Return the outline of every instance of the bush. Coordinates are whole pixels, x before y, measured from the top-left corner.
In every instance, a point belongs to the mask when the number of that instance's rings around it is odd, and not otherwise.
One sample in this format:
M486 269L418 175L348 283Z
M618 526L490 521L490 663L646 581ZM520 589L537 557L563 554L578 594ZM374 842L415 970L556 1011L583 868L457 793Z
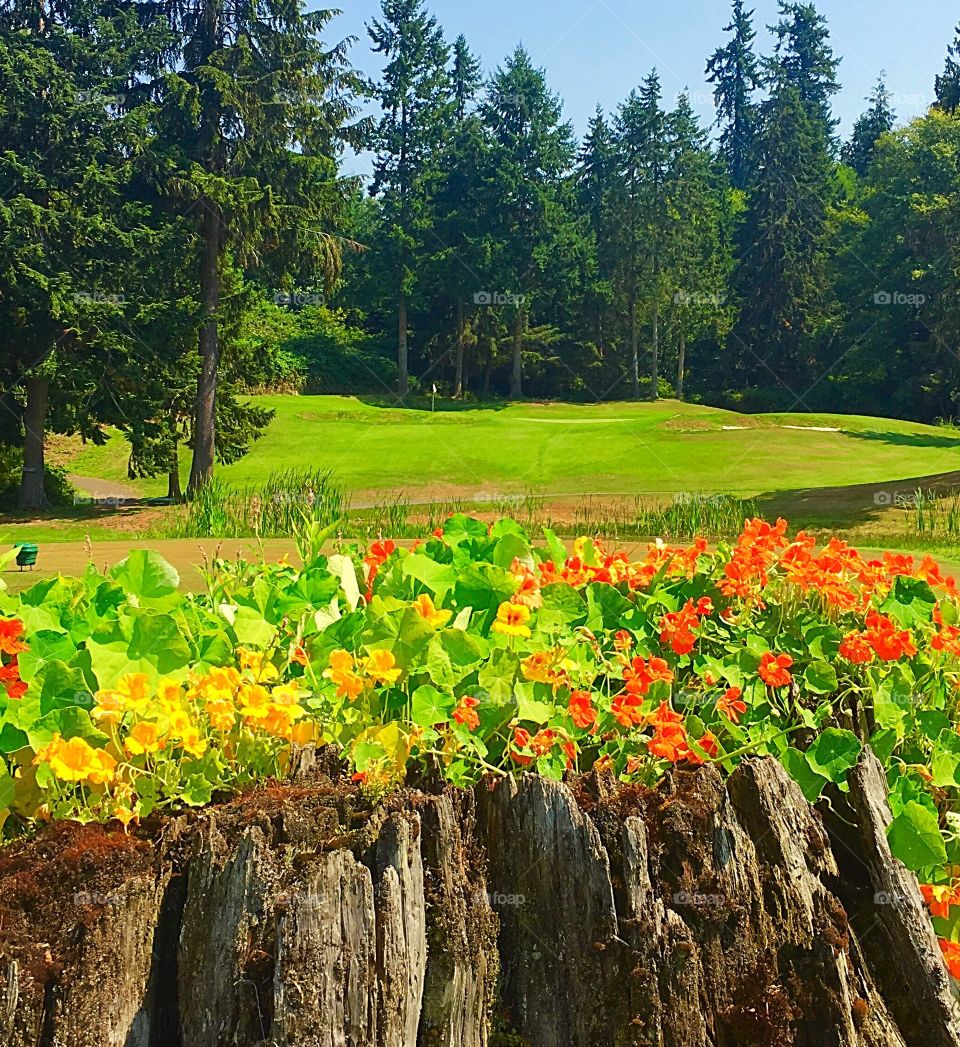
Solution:
M0 444L0 512L15 512L19 504L23 462L22 449ZM47 498L53 508L62 508L70 506L74 503L75 491L68 478L66 470L61 467L47 465L45 476L45 490Z

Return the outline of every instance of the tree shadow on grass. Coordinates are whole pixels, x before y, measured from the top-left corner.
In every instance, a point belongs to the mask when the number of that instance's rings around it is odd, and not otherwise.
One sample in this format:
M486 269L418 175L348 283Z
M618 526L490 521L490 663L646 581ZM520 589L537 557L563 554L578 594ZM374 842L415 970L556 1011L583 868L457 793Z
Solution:
M956 436L927 434L921 433L902 433L871 431L845 431L845 435L861 440L880 442L896 446L942 449L960 449L960 433Z
M511 401L495 400L454 400L438 397L435 403L430 395L411 394L401 399L384 395L367 394L358 396L358 400L366 405L379 409L442 413L460 413L470 411L501 411L511 406Z
M767 519L786 518L792 526L813 528L848 527L879 522L897 510L906 518L912 511L912 502L919 489L927 494L947 497L960 495L960 470L927 476L857 485L786 490L762 494L756 498L762 516Z

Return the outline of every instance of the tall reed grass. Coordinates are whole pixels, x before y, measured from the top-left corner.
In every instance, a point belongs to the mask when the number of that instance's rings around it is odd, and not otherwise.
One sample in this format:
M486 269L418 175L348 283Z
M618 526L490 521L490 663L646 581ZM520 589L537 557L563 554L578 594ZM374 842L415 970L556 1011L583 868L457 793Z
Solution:
M174 519L169 536L182 538L291 537L307 524L332 525L344 516L346 504L344 492L330 470L289 468L272 472L264 484L257 486L234 487L219 477L199 489L195 496Z

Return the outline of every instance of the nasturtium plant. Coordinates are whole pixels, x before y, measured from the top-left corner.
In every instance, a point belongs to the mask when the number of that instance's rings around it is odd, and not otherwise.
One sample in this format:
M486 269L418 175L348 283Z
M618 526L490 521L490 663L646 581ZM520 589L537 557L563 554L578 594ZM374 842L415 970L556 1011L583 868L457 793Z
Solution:
M410 549L382 540L365 549L343 544L328 558L321 550L327 535L311 534L301 542L303 565L218 561L207 571L205 592L184 594L174 571L153 552L133 552L105 577L91 566L79 579L44 579L16 597L0 593L0 833L13 836L38 818L118 819L126 825L155 811L197 805L285 769L292 745L315 743L339 747L364 788L381 793L419 764L459 785L531 770L552 777L594 769L652 786L669 767L715 764L723 774L756 755L776 757L811 802L831 803L869 746L887 770L892 818L888 838L893 854L921 876L948 962L960 934L952 921L960 896L953 874L960 861L960 820L952 814L960 789L960 616L956 584L930 559L891 553L869 560L837 538L820 547L808 534L789 535L785 521L748 520L732 546L651 544L639 559L585 537L569 548L549 529L537 541L511 519L490 524L459 513Z

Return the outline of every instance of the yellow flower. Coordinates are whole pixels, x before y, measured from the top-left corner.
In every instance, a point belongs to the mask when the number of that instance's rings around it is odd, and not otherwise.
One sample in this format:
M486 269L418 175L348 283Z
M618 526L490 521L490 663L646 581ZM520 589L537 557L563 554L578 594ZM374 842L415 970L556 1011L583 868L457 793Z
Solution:
M329 659L329 668L325 670L323 674L324 678L329 679L337 685L337 695L353 701L363 692L363 681L355 671L353 656L345 650L339 649L332 652Z
M206 715L215 730L226 733L232 730L236 722L236 712L232 697L225 699L207 701L205 708Z
M151 701L149 678L145 673L133 673L121 678L115 689L99 690L95 696L98 704L93 713L94 719L118 722L126 712L142 713L148 709Z
M116 759L104 749L96 749L93 755L87 777L90 782L95 785L106 785L114 779L117 763Z
M270 695L266 688L259 684L250 684L241 688L238 698L238 704L242 715L248 719L261 719L265 717L270 703Z
M239 657L241 668L252 673L257 682L268 682L278 678L279 672L274 664L268 660L265 653L253 651L243 648L238 648L237 653Z
M395 683L401 675L402 670L396 666L394 655L388 651L380 649L371 652L364 664L364 668L367 675L376 681L389 685Z
M157 686L157 701L160 707L164 712L169 713L182 708L183 690L180 683L170 679L165 678L160 680Z
M290 740L292 736L295 721L302 716L304 711L298 706L283 706L271 705L262 723L263 730L272 735Z
M432 598L427 594L422 594L413 601L413 607L420 616L436 628L440 628L448 622L452 615L452 611L436 608Z
M526 624L530 617L530 610L527 606L505 602L500 604L495 621L492 626L492 630L509 636L518 636L527 637L531 636L531 631Z
M115 808L113 817L120 821L126 831L132 821L139 821L139 816L133 810L126 806L120 805Z
M231 667L213 668L205 677L193 677L191 687L186 696L192 700L200 699L206 702L212 701L219 702L226 700L232 701L240 682L240 672L235 668Z
M108 753L103 750L96 750L83 739L78 737L66 742L59 734L55 734L50 743L37 752L34 763L47 763L55 777L63 781L77 782L88 780L93 784L104 784L112 779L116 768L116 760Z
M292 731L290 740L295 744L300 745L305 745L317 740L317 725L315 721L311 719L305 719L295 724Z
M537 652L522 660L521 666L524 677L531 681L551 684L556 686L565 680L566 673L563 667L563 653L562 648L550 651Z
M145 721L141 721L133 726L125 741L125 747L130 754L134 756L156 752L163 748L165 744L163 736L158 724Z
M272 692L271 698L274 703L281 706L293 706L298 704L300 699L300 692L297 684L292 682L275 687Z
M202 757L208 748L208 743L202 736L197 728L192 727L183 731L179 738L179 742L182 749L190 755L196 758Z

